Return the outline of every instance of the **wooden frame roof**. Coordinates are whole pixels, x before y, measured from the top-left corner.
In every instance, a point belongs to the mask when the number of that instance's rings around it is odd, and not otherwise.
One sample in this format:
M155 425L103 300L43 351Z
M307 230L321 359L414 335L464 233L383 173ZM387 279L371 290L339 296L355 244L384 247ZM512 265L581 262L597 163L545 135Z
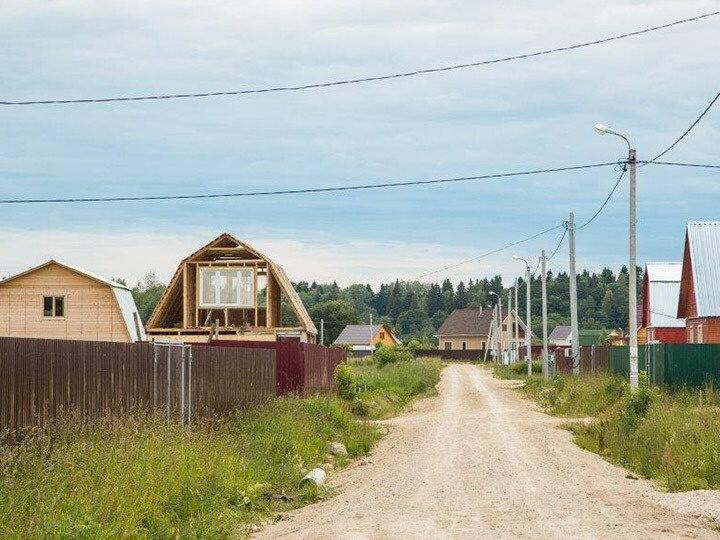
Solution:
M217 251L222 251L223 248L234 249L240 248L249 255L266 263L268 269L272 271L282 291L287 297L296 316L304 330L309 334L317 335L317 330L304 305L283 268L250 245L240 240L228 233L223 233L181 261L169 284L163 293L147 323L147 328L151 329L159 327L158 321L165 310L169 308L174 296L182 296L182 274L184 265L189 262L202 261L204 255Z

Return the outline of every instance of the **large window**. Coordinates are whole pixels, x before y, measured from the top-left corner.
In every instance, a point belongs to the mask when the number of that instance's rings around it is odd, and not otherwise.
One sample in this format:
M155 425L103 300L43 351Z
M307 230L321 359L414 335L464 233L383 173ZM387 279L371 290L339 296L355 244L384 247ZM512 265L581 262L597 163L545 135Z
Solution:
M43 317L64 317L64 297L60 296L55 297L51 296L43 296Z
M230 268L200 267L200 300L199 307L206 308L251 308L255 306L254 274L254 268Z

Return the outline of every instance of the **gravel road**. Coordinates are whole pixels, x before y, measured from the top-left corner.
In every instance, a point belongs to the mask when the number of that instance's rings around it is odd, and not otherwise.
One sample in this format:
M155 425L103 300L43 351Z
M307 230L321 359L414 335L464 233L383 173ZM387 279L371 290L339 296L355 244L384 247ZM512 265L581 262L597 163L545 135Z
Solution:
M439 388L439 397L419 402L412 411L388 422L389 432L373 453L368 464L353 466L330 477L331 484L338 488L337 496L299 510L260 532L258 538L648 538L718 538L718 533L708 528L708 519L693 515L693 505L687 494L659 494L648 481L627 479L627 472L574 445L568 432L557 427L561 421L544 414L510 388L513 382L495 380L487 371L473 365L453 364L445 368ZM719 492L703 492L705 506L720 509Z

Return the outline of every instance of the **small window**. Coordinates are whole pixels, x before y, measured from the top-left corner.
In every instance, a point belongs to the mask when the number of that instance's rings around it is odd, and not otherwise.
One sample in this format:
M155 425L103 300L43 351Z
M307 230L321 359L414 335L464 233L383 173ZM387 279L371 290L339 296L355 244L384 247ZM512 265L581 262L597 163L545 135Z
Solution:
M700 323L697 327L697 342L699 343L703 343L703 327Z
M43 299L43 317L64 317L64 297L60 296L56 297L49 296L45 296Z
M467 348L467 343L468 342L464 341L462 343L462 350L466 350Z
M379 334L379 339L383 340L384 338L385 340L385 333L381 331Z
M507 324L502 324L502 331L505 332L507 331Z
M451 350L452 348L452 343L448 341L444 342L444 349L447 350Z

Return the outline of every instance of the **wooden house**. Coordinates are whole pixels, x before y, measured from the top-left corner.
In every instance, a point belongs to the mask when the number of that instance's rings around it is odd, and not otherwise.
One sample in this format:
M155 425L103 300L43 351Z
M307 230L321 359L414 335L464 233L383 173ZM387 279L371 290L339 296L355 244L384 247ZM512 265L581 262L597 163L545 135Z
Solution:
M498 329L494 332L494 308L463 308L454 310L445 320L439 328L437 333L439 348L443 350L482 350L496 346L498 338L502 349L519 349L524 343L526 326L524 322L515 311L509 312L506 308L502 308L501 321ZM518 336L516 341L514 334L516 323Z
M379 344L392 346L401 344L401 340L397 338L387 325L383 324L360 324L356 325L346 325L334 342L334 345L350 345L353 356L364 356L370 354Z
M0 336L57 339L128 342L142 341L146 338L131 291L125 286L72 265L54 260L45 263L4 279L0 283Z
M677 313L677 317L686 320L686 334L688 343L720 343L720 264L720 222L688 222L686 232Z
M148 321L146 328L148 336L154 340L174 340L186 342L203 342L213 337L224 340L260 340L273 341L288 340L315 343L317 330L295 289L283 269L250 245L227 233L223 233L182 261Z

